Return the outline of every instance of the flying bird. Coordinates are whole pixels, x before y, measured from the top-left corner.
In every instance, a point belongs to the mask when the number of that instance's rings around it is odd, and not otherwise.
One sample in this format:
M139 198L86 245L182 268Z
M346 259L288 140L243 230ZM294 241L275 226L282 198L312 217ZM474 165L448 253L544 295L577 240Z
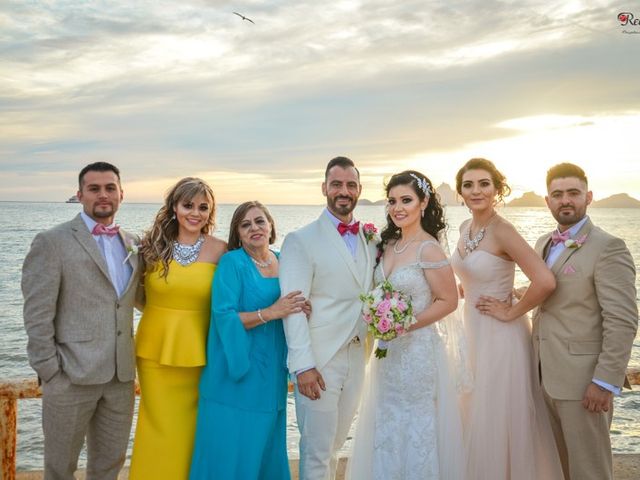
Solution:
M255 24L255 22L249 18L239 13L235 12L232 12L236 15L240 17L241 17L242 20L245 20L251 22L253 24Z

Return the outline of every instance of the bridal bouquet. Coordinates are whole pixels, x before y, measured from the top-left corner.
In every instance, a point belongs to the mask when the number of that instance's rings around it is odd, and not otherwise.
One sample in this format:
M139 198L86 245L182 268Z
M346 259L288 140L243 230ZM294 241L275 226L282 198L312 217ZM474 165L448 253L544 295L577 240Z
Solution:
M375 353L378 360L387 356L387 342L407 332L408 328L416 322L411 304L411 300L402 293L394 289L390 282L385 280L369 293L360 295L360 299L363 301L362 316L374 338L379 340Z

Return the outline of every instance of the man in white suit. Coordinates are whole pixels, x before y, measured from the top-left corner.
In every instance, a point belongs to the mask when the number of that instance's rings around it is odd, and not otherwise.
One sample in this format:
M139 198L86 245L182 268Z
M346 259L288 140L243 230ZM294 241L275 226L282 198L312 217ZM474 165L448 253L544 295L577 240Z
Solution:
M28 339L27 350L29 361L43 384L44 480L73 480L79 454L86 437L87 445L87 480L115 480L124 462L133 413L135 365L133 338L133 307L140 267L136 255L128 255L127 248L137 243L137 237L125 232L114 224L114 217L123 198L118 168L106 162L97 162L84 167L79 174L78 196L84 210L72 220L36 235L24 262L22 280L24 300L24 321Z
M361 319L361 302L358 295L371 289L375 253L375 241L366 241L361 225L352 218L361 190L359 173L352 161L345 157L336 157L329 162L326 168L322 191L327 200L327 207L317 220L287 236L282 247L279 273L282 292L299 290L312 304L312 312L308 321L303 313L291 315L283 321L289 351L288 366L296 384L295 394L297 419L300 432L300 480L329 480L335 478L338 451L345 441L360 399L363 382L366 353L364 347L367 326Z

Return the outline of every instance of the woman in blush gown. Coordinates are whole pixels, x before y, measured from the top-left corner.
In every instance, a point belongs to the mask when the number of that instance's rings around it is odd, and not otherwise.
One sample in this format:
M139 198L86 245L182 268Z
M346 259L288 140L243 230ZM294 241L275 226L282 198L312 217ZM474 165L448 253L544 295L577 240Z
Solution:
M443 334L445 329L441 320L457 308L458 300L455 279L448 260L437 239L445 227L443 212L429 180L420 172L404 171L391 177L386 187L388 206L387 224L381 234L382 255L373 275L377 283L387 280L397 289L410 297L417 322L411 326L408 333L389 342L385 359L370 358L351 459L348 466L348 478L355 480L464 480L464 456L462 427L456 394L456 386Z
M543 261L518 233L512 225L496 213L495 206L510 191L503 176L489 160L472 158L458 173L456 180L457 189L473 216L460 226L461 237L452 258L452 265L461 282L465 300L464 316L471 363L474 376L474 391L465 401L464 418L468 460L467 471L469 477L478 480L558 480L563 478L560 462L533 360L530 321L525 314L545 299L555 289L555 279ZM511 302L516 263L532 283L518 302Z

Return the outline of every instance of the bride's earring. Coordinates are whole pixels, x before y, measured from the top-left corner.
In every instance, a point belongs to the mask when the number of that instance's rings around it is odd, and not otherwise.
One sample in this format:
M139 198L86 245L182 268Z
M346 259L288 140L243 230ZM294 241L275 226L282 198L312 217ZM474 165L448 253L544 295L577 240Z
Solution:
M421 209L421 217L424 218L425 210L426 209Z

